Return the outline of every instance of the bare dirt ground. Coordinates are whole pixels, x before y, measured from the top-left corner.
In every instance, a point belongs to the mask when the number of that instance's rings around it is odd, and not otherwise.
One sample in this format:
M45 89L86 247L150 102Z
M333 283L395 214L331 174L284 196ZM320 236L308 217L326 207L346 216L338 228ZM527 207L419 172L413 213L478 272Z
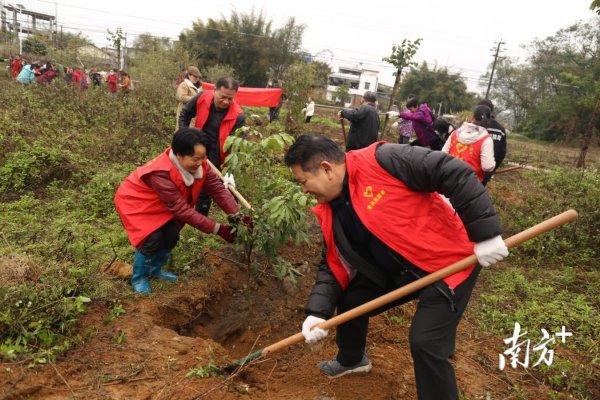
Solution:
M1 399L309 399L322 400L345 399L415 399L414 373L407 341L409 322L414 310L414 303L395 309L371 319L368 351L374 367L370 374L331 379L321 374L315 366L319 361L333 357L336 351L334 335L315 345L298 344L245 367L231 375L226 374L203 378L185 376L195 368L206 368L210 365L226 366L253 351L263 348L298 332L304 317L303 306L314 279L314 269L321 249L316 231L314 244L300 249L286 248L284 254L304 276L299 276L297 286L276 279L268 273L250 274L234 261L236 255L227 247L219 252L205 252L200 268L212 271L206 278L181 279L178 284L161 286L149 297L136 296L122 302L125 313L112 322L105 322L111 304L94 304L80 321L79 332L85 339L53 364L31 368L20 364L10 365L11 373L0 373ZM455 365L459 387L466 399L514 399L512 387L516 384L532 398L547 398L544 388L521 371L498 371L498 357L502 338L484 334L468 317L460 324Z

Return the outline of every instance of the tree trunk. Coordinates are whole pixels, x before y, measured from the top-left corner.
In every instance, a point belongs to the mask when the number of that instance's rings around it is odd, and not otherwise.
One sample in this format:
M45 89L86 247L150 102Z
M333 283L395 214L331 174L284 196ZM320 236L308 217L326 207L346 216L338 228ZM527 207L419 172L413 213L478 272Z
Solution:
M585 161L589 147L590 146L595 129L598 109L600 108L600 97L599 97L594 107L591 119L588 125L588 128L584 137L576 165L577 168L585 168Z
M401 69L397 70L396 76L393 88L390 96L390 100L388 104L387 111L390 111L393 105L399 85L401 76ZM384 120L383 127L381 131L382 133L382 140L385 136L387 125L389 118L388 114L386 113Z

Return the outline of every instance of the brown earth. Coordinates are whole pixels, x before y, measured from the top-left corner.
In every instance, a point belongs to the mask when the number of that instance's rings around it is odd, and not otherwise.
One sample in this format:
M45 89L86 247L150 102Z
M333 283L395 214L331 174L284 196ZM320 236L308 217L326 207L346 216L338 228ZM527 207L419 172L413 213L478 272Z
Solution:
M314 244L301 249L287 248L282 252L301 273L296 287L288 281L281 282L269 273L250 274L235 261L236 255L227 247L219 252L205 251L200 267L210 271L207 277L183 277L178 284L155 284L155 293L148 297L134 296L120 302L126 312L110 323L105 320L111 309L110 302L93 304L79 322L79 332L85 339L53 364L31 368L18 364L4 364L0 377L1 399L316 399L416 399L414 377L407 339L408 323L414 310L414 304L409 304L373 318L370 328L368 352L374 367L370 374L331 379L321 374L315 365L321 360L333 357L336 352L334 334L317 345L298 344L245 367L231 375L218 375L206 378L186 377L188 372L214 365L225 366L252 352L298 332L304 317L302 309L313 280L320 245L317 239ZM543 386L521 371L498 371L498 354L501 350L502 338L482 333L467 317L459 327L457 351L454 361L459 388L467 399L514 399L512 386L516 384L532 398L547 398Z

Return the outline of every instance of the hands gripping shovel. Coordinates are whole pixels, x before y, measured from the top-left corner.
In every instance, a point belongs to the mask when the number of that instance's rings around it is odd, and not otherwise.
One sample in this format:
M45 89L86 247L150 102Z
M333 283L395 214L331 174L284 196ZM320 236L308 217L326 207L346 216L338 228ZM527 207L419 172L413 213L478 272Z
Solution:
M234 186L230 184L228 188L238 200L239 202L247 208L251 210L252 210L252 207L248 201L236 190ZM222 182L224 178L221 172L211 161L207 159L209 166L221 180Z
M332 318L316 326L321 329L328 330L366 313L373 311L387 304L469 267L477 262L476 255L471 255L465 258L426 276L355 308ZM577 218L577 212L571 209L512 236L505 240L506 247L512 248L540 235L553 230ZM272 353L282 350L294 344L304 341L304 335L300 332L246 356L220 369L224 372L231 373L243 366L265 357Z

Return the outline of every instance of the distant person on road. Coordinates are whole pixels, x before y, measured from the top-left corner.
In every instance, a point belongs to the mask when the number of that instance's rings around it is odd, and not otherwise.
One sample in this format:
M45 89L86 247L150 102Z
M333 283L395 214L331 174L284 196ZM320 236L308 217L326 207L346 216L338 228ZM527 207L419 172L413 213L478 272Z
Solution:
M217 80L214 91L205 91L193 97L183 108L179 117L179 127L188 127L192 119L196 116L195 127L202 130L203 134L207 136L209 145L208 152L208 159L220 170L227 154L224 149L225 140L245 123L245 116L242 109L235 100L235 96L239 88L239 82L231 77L222 77ZM209 213L211 202L210 198L206 193L202 193L196 205L196 209L205 215ZM231 183L235 186L233 178Z
M314 114L315 108L315 104L314 100L310 97L309 97L305 107L302 111L305 115L304 122L309 124L311 119Z
M341 122L345 118L351 122L346 145L346 151L360 149L368 146L378 140L380 121L376 104L377 98L375 93L371 91L367 91L363 94L360 107L353 109L344 109L338 112L338 117Z
M314 195L318 204L313 210L321 227L324 239L322 257L318 267L315 283L305 308L306 317L301 327L306 342L313 343L326 337L329 332L315 326L336 314L341 314L475 253L478 263L367 315L363 315L338 326L336 330L337 357L319 363L318 368L326 375L333 378L351 373L370 372L372 365L366 352L369 317L409 301L418 299L416 311L411 322L408 340L413 359L418 398L422 400L459 399L453 366L448 359L454 354L457 328L468 303L480 269L498 262L508 255L508 250L502 239L500 222L490 199L470 167L442 152L407 145L377 143L363 149L344 153L335 142L324 136L301 135L289 149L284 160L304 192ZM457 211L447 205L440 195L448 196Z
M472 118L470 122L465 121L460 128L453 131L443 146L442 151L466 162L475 172L479 180L483 181L484 177L484 173L493 171L495 165L493 141L486 128L490 125L491 117L491 111L489 107L484 105L480 105L475 108Z
M420 104L418 98L412 98L406 102L407 111L399 113L399 117L404 119L411 120L414 131L417 137L418 138L409 144L415 146L429 147L433 150L441 150L443 143L436 134L432 125L434 118L432 111L426 103Z
M493 140L494 146L494 150L495 166L493 171L484 173L484 178L482 183L485 185L491 180L493 174L502 163L506 155L507 149L507 140L505 128L495 119L494 112L494 105L490 100L484 99L477 104L480 105L485 105L489 107L492 113L490 123L487 129Z
M176 93L176 99L178 100L178 104L176 114L176 130L179 129L179 117L184 106L195 96L202 91L201 86L201 77L199 69L193 65L187 68L187 75L177 88ZM190 123L193 125L196 121L192 119Z
M195 128L183 128L175 133L170 147L157 157L134 171L120 185L114 198L116 209L127 232L131 244L136 248L131 281L134 292L146 294L152 292L147 278L153 277L175 282L178 278L173 274L162 270L179 238L179 232L187 224L192 226L207 234L217 234L228 242L233 242L237 235L231 226L218 223L194 210L194 205L200 193L204 189L226 213L232 215L238 213L239 206L229 191L224 186L219 178L207 163L208 138Z

